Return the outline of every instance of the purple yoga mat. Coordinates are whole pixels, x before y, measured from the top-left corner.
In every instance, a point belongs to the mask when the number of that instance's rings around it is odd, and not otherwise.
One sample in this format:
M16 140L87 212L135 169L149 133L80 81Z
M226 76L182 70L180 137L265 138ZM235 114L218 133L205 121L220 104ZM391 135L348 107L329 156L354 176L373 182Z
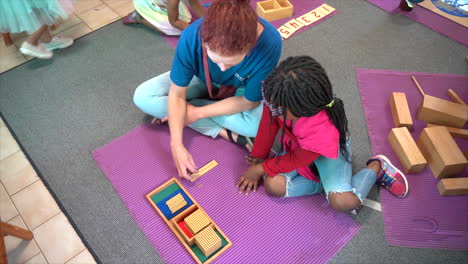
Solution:
M451 249L468 250L468 195L452 196L441 196L436 186L439 180L434 178L428 166L423 173L407 176L410 188L408 196L404 199L399 199L384 191L381 192L381 200L385 231L387 242L391 245L410 247ZM357 78L370 139L373 154L383 154L390 158L396 166L400 165L387 139L389 133L394 124L389 104L389 99L392 92L405 92L413 119L415 130L412 134L416 141L426 124L416 119L417 108L423 98L411 79L411 75L415 76L426 94L449 100L446 89L450 88L457 92L464 101L468 103L468 76L449 74L440 74L361 69L357 69ZM468 140L455 139L462 150L468 149ZM461 173L464 177L468 176L468 167Z
M436 32L437 32L462 44L465 46L468 46L468 28L461 25L442 16L424 8L416 4L413 10L409 12L404 11L400 11L399 5L401 0L367 0L371 3L392 14L400 13L421 24L422 24Z
M294 7L294 11L293 16L288 18L277 20L270 22L274 27L278 28L290 20L296 18L313 10L326 2L319 0L289 0ZM302 32L310 28L323 22L338 13L338 10L335 10L334 12L328 15L324 18L319 20L311 25L304 27L296 31L292 36L287 39L289 39ZM179 37L163 36L167 43L174 48L176 48ZM251 0L251 5L256 11L256 3L260 1L255 1ZM202 4L212 3L214 0L201 0ZM262 1L266 0L261 0Z
M192 154L196 163L200 167L214 159L220 164L193 183L182 179L183 185L231 240L234 244L214 262L221 263L327 263L359 230L359 224L345 214L335 212L322 195L285 199L268 197L262 188L248 196L238 194L235 183L248 166L244 162L245 150L220 138L215 140L197 133L190 129L184 129L184 143ZM148 125L142 125L93 152L94 159L112 184L138 225L161 257L168 263L193 263L190 255L145 198L147 194L172 177L178 177L172 161L169 143L169 132L166 126L155 127Z

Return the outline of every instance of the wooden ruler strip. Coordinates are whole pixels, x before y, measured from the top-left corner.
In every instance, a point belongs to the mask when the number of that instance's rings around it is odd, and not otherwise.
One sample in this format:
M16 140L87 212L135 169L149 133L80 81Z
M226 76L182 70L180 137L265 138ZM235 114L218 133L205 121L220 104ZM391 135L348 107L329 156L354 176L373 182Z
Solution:
M191 182L195 181L196 180L209 171L218 165L218 163L214 160L212 160L201 168L199 169L197 173L191 174L192 180L191 178Z

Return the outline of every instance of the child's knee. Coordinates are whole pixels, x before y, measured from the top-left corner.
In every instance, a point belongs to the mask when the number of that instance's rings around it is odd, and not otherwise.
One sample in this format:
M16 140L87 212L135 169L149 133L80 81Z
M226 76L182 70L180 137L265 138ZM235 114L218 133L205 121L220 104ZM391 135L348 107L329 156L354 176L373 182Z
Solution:
M286 180L285 176L281 175L278 175L274 177L266 176L264 180L263 184L267 193L272 196L277 197L284 197L286 194Z
M329 201L333 209L340 212L349 212L358 207L361 203L361 202L357 196L352 192L344 192L340 193L329 193L328 198Z

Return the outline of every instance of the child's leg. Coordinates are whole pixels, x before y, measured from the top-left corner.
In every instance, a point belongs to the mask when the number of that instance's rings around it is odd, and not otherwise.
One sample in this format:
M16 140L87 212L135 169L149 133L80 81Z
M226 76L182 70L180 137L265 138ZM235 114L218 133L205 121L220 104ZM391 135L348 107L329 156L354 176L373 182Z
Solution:
M358 207L366 197L377 179L377 173L380 169L379 164L375 167L376 163L369 164L369 167L362 170L353 176L351 163L347 161L340 155L340 157L336 159L332 159L322 156L315 161L315 162L320 174L320 178L331 206L336 210L342 212L348 212ZM347 144L349 154L352 155L350 141Z
M308 179L298 174L295 170L288 173L283 173L274 177L265 176L263 182L266 192L272 196L279 197L295 197L315 194L319 193L324 189L320 183Z
M44 33L46 31L48 31L48 26L46 25L42 25L41 27L29 36L25 41L34 46L37 46L41 37Z

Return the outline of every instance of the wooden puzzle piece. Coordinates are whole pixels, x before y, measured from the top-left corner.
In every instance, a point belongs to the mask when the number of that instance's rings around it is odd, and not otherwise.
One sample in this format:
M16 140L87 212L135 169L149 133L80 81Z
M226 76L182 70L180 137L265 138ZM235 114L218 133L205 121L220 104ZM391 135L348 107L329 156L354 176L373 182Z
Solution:
M195 236L195 242L197 245L201 250L205 256L208 256L212 254L221 247L222 243L221 238L217 235L212 226L208 226Z
M454 140L445 127L441 126L436 126L434 127L428 127L424 128L417 142L418 145L427 161L430 168L435 178L441 178L455 176L461 174L468 162Z
M393 118L395 127L406 127L410 130L413 130L413 123L411 115L406 97L405 93L395 92L393 92L390 98L390 105Z
M212 160L201 168L199 169L197 173L191 174L192 179L190 181L192 182L196 180L200 177L206 173L210 170L217 166L219 164L214 160Z
M390 132L388 139L391 146L397 157L400 162L404 172L410 174L418 173L423 171L427 163L427 162L422 153L416 144L416 143L406 127L402 127L400 128L393 128Z
M181 193L180 193L165 202L171 212L174 213L176 212L182 208L186 205L187 205L187 201L184 198Z
M198 209L192 213L185 218L184 220L188 229L190 230L192 234L196 234L201 230L210 224L210 221L204 213L199 209Z
M464 195L468 194L468 178L452 178L448 179L444 179L440 180L437 186L440 194L445 196L446 195Z

